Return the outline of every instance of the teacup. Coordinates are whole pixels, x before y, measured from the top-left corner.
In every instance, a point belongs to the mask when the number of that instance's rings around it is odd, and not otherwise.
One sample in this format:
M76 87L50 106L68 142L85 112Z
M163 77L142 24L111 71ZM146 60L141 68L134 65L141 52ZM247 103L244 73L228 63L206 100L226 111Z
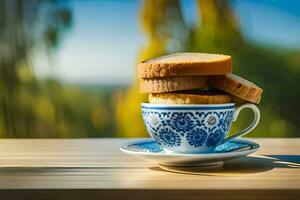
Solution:
M247 103L236 107L234 103L220 104L179 105L165 105L146 103L142 103L142 114L145 125L151 137L168 153L208 153L213 151L219 145L234 138L243 136L253 130L258 124L260 117L260 110L253 104ZM243 108L250 108L254 113L254 120L247 128L227 138L226 137L230 129L232 122L236 120L239 113Z

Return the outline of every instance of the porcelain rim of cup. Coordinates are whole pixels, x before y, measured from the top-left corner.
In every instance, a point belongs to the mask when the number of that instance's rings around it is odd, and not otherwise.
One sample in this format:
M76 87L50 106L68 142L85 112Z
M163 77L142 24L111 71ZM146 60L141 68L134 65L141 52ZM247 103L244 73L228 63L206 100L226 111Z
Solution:
M141 103L141 106L144 108L153 108L158 107L156 108L169 107L177 107L175 108L182 107L186 108L193 107L200 107L198 108L205 107L213 107L211 108L218 107L230 107L235 106L235 103L231 103L217 104L161 104L145 103Z

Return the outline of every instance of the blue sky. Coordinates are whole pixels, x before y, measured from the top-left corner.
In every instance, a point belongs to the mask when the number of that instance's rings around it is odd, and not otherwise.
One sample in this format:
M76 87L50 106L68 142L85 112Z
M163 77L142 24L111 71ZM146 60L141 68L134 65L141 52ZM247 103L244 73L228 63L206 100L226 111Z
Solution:
M136 63L138 52L146 43L146 39L140 25L139 20L140 8L143 1L135 0L121 1L106 0L101 1L70 1L70 5L73 15L73 27L66 35L56 52L53 53L51 61L38 51L34 59L36 73L41 77L52 76L66 82L110 84L129 84L134 80ZM294 0L287 1L281 0L262 0L258 1L250 0L234 0L230 2L239 20L242 32L248 40L259 43L269 45L296 48L300 49L300 1ZM182 0L184 19L190 24L197 23L198 17L195 0Z
M231 2L234 9L237 16L238 16L243 34L245 35L247 39L264 44L286 47L296 48L300 49L300 1L298 0L262 0L258 1L250 0L236 0Z

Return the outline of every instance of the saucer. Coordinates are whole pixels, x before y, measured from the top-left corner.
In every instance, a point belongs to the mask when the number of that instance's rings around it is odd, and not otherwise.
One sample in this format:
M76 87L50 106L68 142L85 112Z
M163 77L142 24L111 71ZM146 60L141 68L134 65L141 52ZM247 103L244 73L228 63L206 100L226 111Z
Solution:
M141 158L147 160L154 162L158 164L162 167L164 166L187 167L212 167L221 166L223 163L225 161L238 158L243 157L255 152L259 149L259 144L247 140L241 139L233 139L217 147L213 152L209 153L186 154L176 153L167 153L152 139L144 139L127 143L121 146L120 150L127 154L136 156Z

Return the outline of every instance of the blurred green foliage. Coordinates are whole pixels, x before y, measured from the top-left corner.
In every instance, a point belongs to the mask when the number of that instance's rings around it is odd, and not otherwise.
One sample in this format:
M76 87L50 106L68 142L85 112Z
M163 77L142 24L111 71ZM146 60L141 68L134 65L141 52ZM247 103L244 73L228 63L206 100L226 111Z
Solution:
M115 132L113 117L112 113L113 107L111 92L113 89L99 91L88 87L81 87L63 84L55 80L39 80L35 77L31 61L31 54L38 42L43 42L41 46L45 46L45 50L49 53L57 48L66 31L72 26L72 14L69 9L61 5L58 1L36 0L29 0L25 1L17 0L0 0L0 7L0 99L0 137L99 137L100 132L102 137L111 136L111 133Z
M179 1L165 0L157 1L144 1L141 16L141 22L148 37L148 44L141 52L141 59L148 59L157 56L173 52L187 51L194 52L220 53L232 55L233 59L234 73L246 78L255 83L264 89L263 98L260 107L262 115L261 121L258 127L251 133L247 136L264 137L297 137L300 129L298 113L300 110L300 105L297 103L300 96L300 87L298 83L300 75L300 52L294 50L282 49L271 47L262 47L248 42L242 35L234 13L226 0L198 0L199 20L200 24L190 27L182 20L181 7ZM142 121L139 111L139 100L145 101L147 97L139 98L138 85L138 80L131 89L127 96L127 100L126 105L120 113L132 113L124 117L117 123L122 125L121 133L127 136L139 136L143 133L146 136L146 131L139 126L131 127L125 126L132 121L142 125ZM252 113L245 112L240 115L238 122L234 123L231 132L235 132L247 126L251 121Z
M138 80L128 88L120 88L105 86L82 86L65 84L53 79L39 80L34 73L31 61L31 54L37 44L42 41L45 50L49 53L59 47L61 41L72 27L73 19L70 9L62 5L58 1L36 0L0 0L0 137L104 137L119 136L123 137L142 136L148 136L142 122L140 110L140 103L147 100L147 96L139 94ZM300 129L300 119L297 114L300 109L298 102L300 95L300 85L298 84L300 75L300 55L299 51L258 46L252 43L247 42L241 33L236 18L227 1L223 0L198 0L199 25L190 26L183 20L181 4L178 0L156 0L154 1L143 1L140 14L140 21L147 38L147 43L141 50L137 62L142 60L172 52L186 51L197 52L220 53L232 55L235 73L244 77L256 83L264 89L263 100L259 106L262 113L261 124L248 136L269 137L298 137L297 133ZM236 131L247 125L252 117L250 113L244 112L234 125L232 131Z

